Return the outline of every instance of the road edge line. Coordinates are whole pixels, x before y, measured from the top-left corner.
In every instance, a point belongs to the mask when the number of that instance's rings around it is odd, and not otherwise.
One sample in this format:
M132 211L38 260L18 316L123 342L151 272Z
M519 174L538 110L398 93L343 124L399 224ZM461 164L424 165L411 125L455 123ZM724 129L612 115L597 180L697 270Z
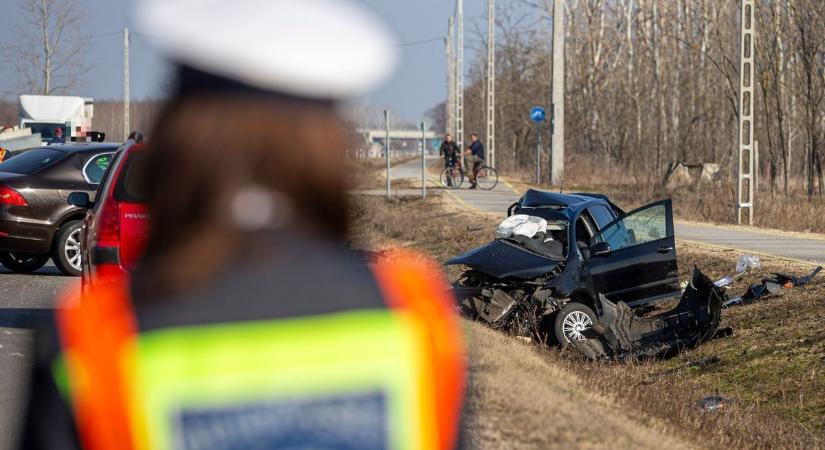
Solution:
M711 248L719 250L734 251L778 259L810 266L815 267L823 266L821 264L816 262L805 260L768 253L733 247L729 247L720 245L687 239L681 239L677 238L677 242L684 242Z

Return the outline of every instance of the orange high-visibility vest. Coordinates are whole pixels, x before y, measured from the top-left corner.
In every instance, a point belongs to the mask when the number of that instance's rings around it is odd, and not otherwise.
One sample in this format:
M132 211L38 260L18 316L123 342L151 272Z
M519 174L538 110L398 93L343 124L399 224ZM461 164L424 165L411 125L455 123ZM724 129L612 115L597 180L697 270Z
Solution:
M438 267L432 261L411 252L398 252L377 262L372 269L388 308L290 319L262 318L262 322L203 325L139 332L125 283L94 287L87 298L67 297L57 316L63 353L56 377L70 398L81 443L88 450L120 450L177 447L183 442L197 442L191 430L196 430L201 439L242 439L255 426L277 428L279 423L265 423L278 417L297 421L293 431L312 438L312 430L304 429L297 414L278 416L285 411L324 411L331 406L357 409L363 423L363 436L375 436L384 448L451 449L457 442L464 389L465 367L461 330L453 311L454 300ZM268 437L275 447L283 436L271 431ZM379 421L369 420L370 411L387 415ZM258 421L239 422L260 412ZM209 425L220 419L220 427Z

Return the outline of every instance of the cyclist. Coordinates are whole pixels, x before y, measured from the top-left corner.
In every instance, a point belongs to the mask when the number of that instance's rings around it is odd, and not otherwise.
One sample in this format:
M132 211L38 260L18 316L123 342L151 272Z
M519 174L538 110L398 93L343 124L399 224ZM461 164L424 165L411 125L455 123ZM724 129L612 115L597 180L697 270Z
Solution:
M465 159L465 169L469 172L468 177L471 184L470 189L477 189L477 182L476 177L480 169L484 162L484 147L479 138L477 133L471 133L471 145L464 151Z
M445 167L447 169L456 169L459 164L460 147L453 141L452 135L448 133L445 138L440 147L440 151L441 157L444 161ZM447 177L448 187L452 187L452 177Z

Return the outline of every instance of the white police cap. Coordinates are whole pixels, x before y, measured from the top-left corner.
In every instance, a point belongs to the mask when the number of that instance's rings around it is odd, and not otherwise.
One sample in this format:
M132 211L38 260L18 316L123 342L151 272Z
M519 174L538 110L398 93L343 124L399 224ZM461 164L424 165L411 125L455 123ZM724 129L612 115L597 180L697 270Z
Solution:
M391 34L382 21L364 9L346 0L141 0L137 5L136 15L139 29L154 38L160 48L175 62L211 74L273 92L317 99L344 99L364 94L385 80L396 66L397 58Z

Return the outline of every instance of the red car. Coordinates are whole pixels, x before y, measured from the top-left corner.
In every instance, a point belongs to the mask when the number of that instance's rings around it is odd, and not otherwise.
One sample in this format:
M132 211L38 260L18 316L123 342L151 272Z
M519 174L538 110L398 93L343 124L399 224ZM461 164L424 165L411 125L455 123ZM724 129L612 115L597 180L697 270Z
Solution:
M82 263L82 284L84 288L91 284L128 275L134 267L142 252L146 241L148 216L141 184L145 155L144 144L132 144L119 150L108 171L93 203L86 192L74 192L69 197L69 202L76 206L90 208L83 222L81 235Z

